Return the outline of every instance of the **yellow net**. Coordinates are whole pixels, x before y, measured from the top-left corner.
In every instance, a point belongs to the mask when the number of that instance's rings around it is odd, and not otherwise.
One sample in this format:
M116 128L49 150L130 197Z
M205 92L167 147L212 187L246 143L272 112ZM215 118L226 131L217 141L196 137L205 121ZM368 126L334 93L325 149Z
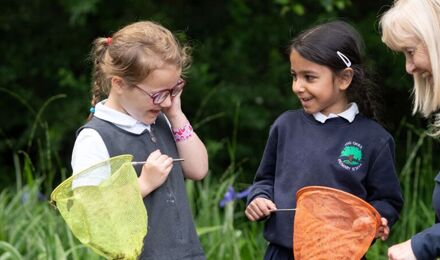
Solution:
M143 240L147 232L147 213L140 192L135 171L131 163L132 155L121 155L95 165L79 173L72 176L59 185L51 194L51 199L58 209L71 230L81 243L89 247L97 253L109 259L136 259L141 252L143 245Z
M297 193L297 205L294 223L294 256L296 260L341 259L339 260L359 259L365 255L375 236L377 230L380 224L380 215L372 206L358 197L340 190L326 187L316 186L310 186L300 189Z

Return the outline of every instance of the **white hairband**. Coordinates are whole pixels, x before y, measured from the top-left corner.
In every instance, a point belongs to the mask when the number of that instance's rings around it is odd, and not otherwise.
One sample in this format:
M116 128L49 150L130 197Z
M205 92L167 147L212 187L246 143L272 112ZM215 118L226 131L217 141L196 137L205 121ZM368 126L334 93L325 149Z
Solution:
M344 54L339 51L336 52L337 54L342 60L347 67L347 68L351 67L351 62Z

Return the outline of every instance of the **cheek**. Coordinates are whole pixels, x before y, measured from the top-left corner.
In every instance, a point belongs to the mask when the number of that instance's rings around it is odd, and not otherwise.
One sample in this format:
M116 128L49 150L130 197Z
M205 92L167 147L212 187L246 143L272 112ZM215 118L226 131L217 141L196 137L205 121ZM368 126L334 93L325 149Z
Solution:
M428 56L426 60L425 58L425 69L431 73L432 73L432 69L431 64Z
M429 71L429 72L431 71L430 67L430 63L426 59L416 58L414 60L414 64L417 68L419 70L425 71Z
M424 54L425 55L418 55L414 57L414 63L421 69L426 70L430 72L431 72L431 65L430 61L429 56Z
M125 106L134 112L133 110L140 112L144 110L149 109L153 106L151 101L150 101L148 97L134 93L132 94L134 95L128 95L125 97L124 104Z

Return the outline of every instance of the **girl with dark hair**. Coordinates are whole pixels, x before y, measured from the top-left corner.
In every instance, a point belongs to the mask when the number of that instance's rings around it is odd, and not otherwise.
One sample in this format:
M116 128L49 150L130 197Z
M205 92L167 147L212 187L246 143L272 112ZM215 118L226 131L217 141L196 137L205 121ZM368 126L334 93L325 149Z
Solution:
M316 26L303 32L293 40L289 49L292 79L292 89L304 108L285 112L275 121L270 130L268 141L249 196L245 214L252 222L270 216L265 224L264 238L270 242L264 259L293 259L292 243L294 211L283 211L273 212L278 208L296 208L296 192L306 186L326 186L345 191L357 196L371 204L382 216L382 222L376 236L384 240L388 237L390 227L396 222L399 216L403 201L394 163L394 141L391 135L373 119L377 119L377 101L375 97L374 84L367 78L362 58L363 52L363 41L358 32L346 22L336 21Z

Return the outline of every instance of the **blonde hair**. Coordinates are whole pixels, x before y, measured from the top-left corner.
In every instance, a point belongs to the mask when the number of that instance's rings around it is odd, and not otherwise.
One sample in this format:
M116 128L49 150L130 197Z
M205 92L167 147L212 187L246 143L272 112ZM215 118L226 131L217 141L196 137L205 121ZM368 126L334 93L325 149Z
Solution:
M430 129L431 135L436 136L440 136L440 115L438 111L440 107L440 45L438 42L440 35L440 0L395 0L394 4L391 9L384 13L380 20L380 26L382 30L382 41L390 48L396 51L401 51L410 43L416 44L420 41L426 47L430 60L432 71L432 80L417 73L414 75L414 84L413 93L414 99L413 114L420 112L424 117L428 117L433 114L433 122Z
M111 77L118 76L122 78L129 84L135 84L142 81L153 71L165 63L177 66L184 71L190 66L191 59L189 53L190 48L187 46L181 46L177 40L169 30L158 24L150 21L141 21L126 26L119 30L111 37L106 38L102 37L95 39L90 56L93 61L92 88L92 106L94 106L103 98L109 95L111 87Z

